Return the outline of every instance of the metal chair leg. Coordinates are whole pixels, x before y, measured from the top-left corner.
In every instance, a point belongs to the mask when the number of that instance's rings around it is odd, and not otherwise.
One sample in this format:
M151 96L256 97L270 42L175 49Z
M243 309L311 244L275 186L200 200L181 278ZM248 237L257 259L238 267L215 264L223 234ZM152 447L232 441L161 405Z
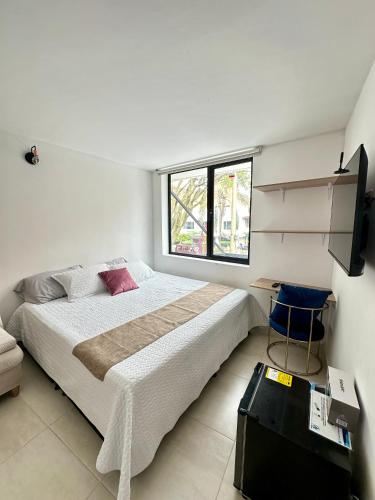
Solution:
M311 342L309 342L308 345L307 356L306 369L306 373L310 372L309 371L310 357L311 346Z
M269 324L268 329L268 344L267 348L269 347L271 340L271 327ZM272 313L272 294L270 298L271 300L270 299L270 304L269 317L270 317Z
M309 371L310 357L311 345L313 328L314 314L314 313L312 310L311 312L310 329L308 347L307 356L306 369L306 373L310 372Z
M300 371L294 370L288 368L288 372L298 376L310 376L318 374L322 369L322 363L319 357L315 353L315 348L314 351L310 353L310 358L313 357L316 359L318 365L316 369L310 372ZM272 364L282 370L285 370L284 362L280 362L283 364L279 364L276 359L272 357L271 351L273 347L282 345L285 347L286 343L286 339L282 341L275 341L271 342L271 343L267 349L267 354ZM298 343L290 340L288 344L293 344L294 346L305 350L305 353L307 350L307 343L298 342Z
M289 307L288 310L288 318L287 335L286 342L285 361L285 370L287 370L288 358L289 344L290 326L291 311L291 307Z
M286 343L285 356L284 366L285 370L287 370L288 356L289 345L289 341L287 339Z
M313 375L320 372L322 368L322 362L320 358L320 349L321 345L320 341L315 341L312 339L313 334L314 320L318 318L316 315L320 313L320 319L323 324L323 311L327 305L326 303L322 308L307 308L288 305L272 298L271 295L270 306L270 315L271 317L273 303L288 308L288 321L286 334L285 330L279 331L277 329L272 328L270 322L268 329L268 337L267 354L271 362L277 367L298 375L306 376ZM291 331L291 315L292 309L295 310L309 311L311 313L309 338L304 340L298 340L290 337ZM305 372L299 372L295 370L288 370L289 352L289 344L297 345L304 348L307 352ZM285 344L285 350L284 363L282 360L279 365L272 357L270 352L273 346ZM284 338L284 341L272 341L271 336L271 329ZM318 368L310 373L310 366L311 356L318 361ZM316 342L319 343L318 344L316 349L311 345Z

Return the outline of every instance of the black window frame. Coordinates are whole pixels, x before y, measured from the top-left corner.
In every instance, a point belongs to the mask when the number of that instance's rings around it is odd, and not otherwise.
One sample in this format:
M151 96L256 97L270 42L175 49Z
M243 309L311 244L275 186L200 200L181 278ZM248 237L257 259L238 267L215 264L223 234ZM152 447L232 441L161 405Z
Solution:
M169 254L178 256L195 258L200 259L242 264L249 265L250 261L251 222L252 202L253 176L253 157L249 157L249 158L233 161L221 163L209 166L204 166L200 168L207 168L207 255L196 255L172 251L171 218L171 176L174 174L168 174L168 246ZM215 255L213 249L213 233L214 227L213 223L214 219L214 186L215 170L223 167L245 163L251 161L250 197L249 202L249 224L248 247L248 255L246 259L245 258ZM185 171L196 170L194 169L186 169Z

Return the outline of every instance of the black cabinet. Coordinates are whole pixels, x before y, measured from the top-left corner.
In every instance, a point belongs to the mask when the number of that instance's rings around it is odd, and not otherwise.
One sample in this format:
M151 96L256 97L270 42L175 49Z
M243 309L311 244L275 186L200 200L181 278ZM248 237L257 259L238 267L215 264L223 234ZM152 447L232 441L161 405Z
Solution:
M348 450L308 430L310 394L310 383L293 375L292 383L289 387L266 377L268 367L259 362L238 408L237 436L234 486L240 490L244 496L254 500L350 500L350 487L351 469Z

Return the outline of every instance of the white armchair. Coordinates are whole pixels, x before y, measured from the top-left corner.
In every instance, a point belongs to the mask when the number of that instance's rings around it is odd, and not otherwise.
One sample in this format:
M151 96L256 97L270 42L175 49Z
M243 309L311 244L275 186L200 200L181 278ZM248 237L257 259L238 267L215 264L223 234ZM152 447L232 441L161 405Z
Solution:
M0 319L0 395L4 394L8 392L14 397L18 395L22 376L22 368L23 352L17 344L15 339L3 329L1 318Z

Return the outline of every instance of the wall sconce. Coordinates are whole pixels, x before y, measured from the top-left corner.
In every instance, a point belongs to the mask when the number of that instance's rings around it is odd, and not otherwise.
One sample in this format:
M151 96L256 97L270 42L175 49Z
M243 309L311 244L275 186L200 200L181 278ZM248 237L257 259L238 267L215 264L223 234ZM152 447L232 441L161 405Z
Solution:
M39 158L38 151L36 147L37 146L32 146L30 152L29 152L25 154L25 158L27 162L35 166L36 165L39 163Z

